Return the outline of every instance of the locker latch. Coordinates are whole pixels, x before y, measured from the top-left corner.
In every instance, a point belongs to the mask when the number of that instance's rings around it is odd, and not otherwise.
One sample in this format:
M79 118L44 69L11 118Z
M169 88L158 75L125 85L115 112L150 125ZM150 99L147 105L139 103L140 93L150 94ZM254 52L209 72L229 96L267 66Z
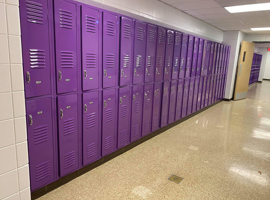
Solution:
M182 58L181 61L181 66L183 66L184 60L184 58Z
M87 105L85 103L84 108L85 114L87 111Z
M107 75L107 71L105 69L104 71L104 77L108 76Z
M136 74L136 69L134 69L134 77Z
M88 78L87 77L87 72L88 71L84 70L84 79Z
M60 116L61 120L63 117L63 111L64 110L60 109Z
M60 82L62 78L62 74L61 71L58 71L58 79Z
M122 104L122 97L120 97L120 104Z
M146 75L148 75L148 68L146 66Z
M136 99L136 96L134 94L133 96L133 101L137 100Z
M156 74L158 74L158 68L156 68Z
M145 98L147 98L147 93L145 91Z
M125 70L121 69L121 77L125 76L124 75L124 71Z
M168 74L167 69L165 66L165 74Z
M154 96L158 95L157 94L157 90L155 90L155 92Z
M106 100L104 100L104 108L106 108L107 104Z
M31 82L30 81L30 72L27 71L26 74L27 72L27 83Z
M188 57L187 66L189 66L190 57L189 59Z
M32 115L29 115L29 123L30 121L29 125L31 126L33 123L33 119Z

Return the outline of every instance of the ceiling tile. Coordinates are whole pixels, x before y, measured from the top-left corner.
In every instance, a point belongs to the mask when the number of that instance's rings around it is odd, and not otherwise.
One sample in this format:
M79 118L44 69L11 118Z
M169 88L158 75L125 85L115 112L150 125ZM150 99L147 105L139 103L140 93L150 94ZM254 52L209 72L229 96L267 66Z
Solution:
M176 3L178 4L174 4L170 5L178 9L183 11L184 10L188 10L190 9L186 7L181 3Z
M205 9L195 10L200 14L204 15L211 14L228 14L228 11L223 8L217 8L213 9L209 8L211 9L207 8L209 9Z
M253 4L257 3L256 0L213 0L221 6L223 7L228 6L244 5L247 4Z
M193 10L212 8L221 7L218 4L213 1L209 1L210 0L206 1L192 2L189 2L183 3L183 5L191 10Z
M203 15L209 19L235 19L235 15L234 17L233 15L229 13L230 14L219 14L205 15Z

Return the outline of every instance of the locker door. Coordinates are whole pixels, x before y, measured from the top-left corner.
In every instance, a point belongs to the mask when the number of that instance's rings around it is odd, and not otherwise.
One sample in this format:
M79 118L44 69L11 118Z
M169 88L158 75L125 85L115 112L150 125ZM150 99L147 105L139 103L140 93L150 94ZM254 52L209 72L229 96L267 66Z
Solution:
M100 51L101 46L102 42L101 34L102 26L101 28L102 23L101 23L102 14L99 10L83 6L82 5L81 17L82 21L81 32L82 30L82 68L83 66L82 78L83 90L97 89L99 86L99 76L100 78L99 69L101 68Z
M189 90L190 78L186 78L185 80L184 87L183 95L182 110L182 117L183 119L186 115L187 117L187 110L188 98Z
M208 71L208 75L211 75L212 74L213 62L214 51L215 43L213 42L211 42L210 45L209 59L209 63L208 67L209 65Z
M174 122L175 120L176 104L177 88L177 80L173 80L172 82L171 80L171 85L170 98L169 111L169 115L168 124L170 124Z
M91 163L98 159L100 157L101 139L101 129L99 121L100 119L100 115L99 104L100 100L99 93L98 91L94 91L92 92L84 93L83 96L83 128L83 165L86 165Z
M118 86L117 85L118 80L118 76L119 44L119 16L116 14L104 11L103 14L103 88L112 87Z
M184 79L179 79L178 83L177 94L176 106L175 121L179 120L180 119L181 119L182 110L183 94L184 83Z
M216 59L215 68L215 74L218 74L218 69L220 61L220 44L218 44L217 47Z
M210 81L210 85L208 99L208 105L211 105L212 103L212 98L214 83L214 75L211 75Z
M220 80L219 79L219 75L217 75L216 78L217 78L216 82L216 86L215 97L215 102L218 101L218 96L219 86Z
M190 80L189 89L188 99L187 110L187 115L190 115L192 112L192 108L193 98L194 92L195 78L191 78Z
M179 71L179 78L183 78L185 77L186 61L187 56L188 42L188 35L183 33L182 41L181 54L180 68Z
M198 77L200 78L198 92L197 108L197 111L201 110L202 106L201 108L202 93L204 81L204 77Z
M215 95L217 81L217 75L214 75L213 84L212 98L211 102L213 103L211 104L215 103L215 99L216 93Z
M132 102L131 121L131 142L132 142L140 138L141 138L142 123L142 119L143 97L143 85L134 85L132 90L133 90Z
M192 113L196 112L197 110L198 93L199 89L200 77L196 77L195 81L194 90L193 100L192 107Z
M192 58L193 54L194 42L194 36L189 35L188 43L187 58L186 68L185 77L187 78L191 76L192 66Z
M167 34L166 47L166 52L164 68L164 81L169 80L171 80L172 74L173 55L174 45L174 31L170 30L167 30Z
M58 96L58 123L59 145L59 156L60 172L60 176L63 176L72 172L78 169L79 165L78 158L79 154L78 149L79 140L78 125L77 118L78 120L77 109L78 106L77 101L77 94L72 94L64 96Z
M130 143L130 121L131 101L130 97L131 93L131 90L129 86L128 87L124 87L119 89L119 100L118 123L118 148L124 147L125 146Z
M60 0L54 2L54 11L55 17L54 21L55 25L55 47L56 59L57 81L57 94L62 93L74 91L77 91L77 71L78 67L77 58L77 26L78 22L77 15L77 8L76 4L65 1Z
M179 32L175 32L175 38L174 49L173 62L172 79L178 79L179 75L180 60L180 56L182 43L182 33Z
M197 66L196 75L197 77L201 76L202 61L203 55L204 44L204 40L200 38L199 43L198 57Z
M163 127L167 125L168 123L168 116L169 102L170 92L170 88L171 82L169 81L167 81L163 83L163 87L162 100L161 121L161 127Z
M222 100L225 96L226 82L226 76L224 73L223 78L223 84L222 91L221 98ZM258 78L257 77L257 79L258 79Z
M134 51L133 78L133 84L143 83L144 79L145 63L146 43L146 23L138 21L136 21L135 24L135 28L134 47Z
M155 82L163 80L164 62L165 51L166 41L166 29L162 27L158 27L157 43L156 60L155 78Z
M210 54L209 55L210 49L210 41L205 40L204 43L203 57L202 62L201 74L202 76L206 76L208 73L209 62L209 58Z
M209 95L210 85L211 79L211 75L208 75L206 79L207 79L205 95L205 106L206 108L209 104Z
M207 84L207 76L202 77L204 78L203 81L202 91L201 98L201 109L205 107L205 99Z
M146 65L145 74L145 82L153 82L154 80L155 65L156 57L157 38L157 26L151 25L152 24L147 24L147 39L146 44L146 62L145 67Z
M143 122L142 132L142 136L143 136L147 135L151 133L151 131L152 123L151 125L152 119L152 113L153 95L153 84L151 83L144 85L144 92L143 109L143 119L142 124Z
M31 187L32 191L51 182L55 178L54 165L54 157L53 134L55 134L52 125L52 105L51 98L44 98L42 99L26 101L27 128L29 156L30 177L31 183Z
M25 93L26 97L31 97L44 95L51 94L51 71L49 39L48 17L48 0L34 0L32 1L20 1L20 14L21 20L22 42L22 46L24 75L24 79Z
M114 88L112 89L103 90L103 116L102 123L103 121L102 130L102 156L108 155L116 150L116 144L117 116L117 97L118 93L117 89Z
M152 133L160 128L160 123L161 107L161 102L162 86L162 82L158 82L154 84L154 89L153 106L153 112L152 129Z
M195 77L196 75L197 65L198 53L199 43L199 39L200 38L196 37L194 39L193 55L192 62L191 73L191 77Z
M220 74L221 72L221 67L223 63L223 47L225 47L221 44L220 50L219 63L218 68L218 72L216 73Z
M214 43L214 51L213 55L212 70L211 74L213 74L211 75L215 74L216 65L217 51L218 44L216 43Z
M131 84L132 62L133 62L133 48L134 26L134 22L131 18L121 17L121 27L120 46L120 81L119 85L122 86Z

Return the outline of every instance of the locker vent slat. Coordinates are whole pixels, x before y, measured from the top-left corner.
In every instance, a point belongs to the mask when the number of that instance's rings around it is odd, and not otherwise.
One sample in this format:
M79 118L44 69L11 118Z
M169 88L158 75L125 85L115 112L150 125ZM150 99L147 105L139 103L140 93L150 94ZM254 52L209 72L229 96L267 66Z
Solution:
M45 162L40 164L35 167L36 179L36 181L41 181L42 179L47 178L50 174L50 170L49 165L50 165L49 161L47 161Z
M94 127L96 124L96 114L94 111L92 114L91 112L88 116L87 114L87 127L88 129Z
M144 132L148 132L149 128L149 121L146 121L142 123L144 124L143 127Z
M73 24L72 22L73 16L72 12L66 10L60 9L59 10L59 23L61 28L69 29L73 29Z
M95 156L96 152L96 143L92 143L88 145L86 151L87 157L88 159L94 156Z
M142 55L137 55L136 58L136 67L142 67Z
M140 27L138 27L137 30L137 40L143 41L144 39L144 29Z
M133 135L136 136L139 134L139 125L134 125L133 128Z
M115 58L114 54L107 54L106 57L106 67L109 68L113 68L114 66L114 62Z
M39 49L29 49L29 53L30 65L31 68L45 68L45 50Z
M109 21L106 21L106 34L109 36L114 36L115 34L115 22L111 21L107 20Z
M129 39L131 38L131 26L129 24L125 24L124 26L123 35L124 33L124 38Z
M91 16L86 15L85 17L86 23L86 31L92 33L96 33L96 18Z
M96 66L97 58L96 54L92 53L86 53L86 64L88 68L95 68Z
M162 56L158 56L157 61L157 63L158 67L162 67L163 61L163 60Z
M145 106L145 110L149 110L150 108L150 99L146 99Z
M106 150L111 148L113 143L113 141L111 140L113 140L112 136L107 136L109 137L105 138L105 148Z
M127 130L123 130L122 132L121 130L120 137L120 142L122 143L127 141Z
M147 67L151 67L153 62L153 56L148 56L147 59Z
M73 118L69 119L68 119L64 121L63 122L63 134L64 136L69 135L75 133L75 119Z
M158 42L159 44L163 44L165 39L164 36L165 36L165 32L163 31L159 31L158 36Z
M72 68L74 64L74 53L71 51L61 51L61 67L64 68Z
M26 6L27 20L28 22L38 24L43 24L43 5L37 2L31 1L26 1Z
M64 156L64 168L66 169L74 165L75 165L75 151L72 151L68 153Z
M34 135L34 143L35 145L48 141L48 127L47 125L44 125L34 128L33 132L34 131L33 137Z
M121 105L120 117L122 118L127 117L127 107L128 106L124 105L122 107Z
M173 43L173 35L174 34L170 33L168 35L167 43L168 45L172 45Z
M123 58L123 67L125 68L129 68L130 66L130 59L129 55L125 55Z
M140 109L139 102L135 102L134 105L134 114L139 113Z
M151 42L155 42L155 31L153 30L149 30L148 41Z
M180 46L181 37L178 35L175 37L175 44L176 46Z
M113 121L113 109L111 108L109 109L107 109L105 113L106 121L106 123L108 123L112 121Z
M171 58L172 57L168 56L166 58L166 66L169 67L171 66Z

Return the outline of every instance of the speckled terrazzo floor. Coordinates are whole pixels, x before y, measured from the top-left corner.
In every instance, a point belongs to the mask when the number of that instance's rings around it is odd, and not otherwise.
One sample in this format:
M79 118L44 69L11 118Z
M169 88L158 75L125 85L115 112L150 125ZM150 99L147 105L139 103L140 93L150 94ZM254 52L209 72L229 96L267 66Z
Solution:
M239 101L222 102L159 135L83 175L40 198L40 200L88 200L95 199L99 200L152 199L158 200L167 199L173 200L186 199L214 199L269 200L270 196L270 81L265 81L261 84L255 84L250 87L247 99ZM175 184L167 179L173 174L185 178L180 184Z

